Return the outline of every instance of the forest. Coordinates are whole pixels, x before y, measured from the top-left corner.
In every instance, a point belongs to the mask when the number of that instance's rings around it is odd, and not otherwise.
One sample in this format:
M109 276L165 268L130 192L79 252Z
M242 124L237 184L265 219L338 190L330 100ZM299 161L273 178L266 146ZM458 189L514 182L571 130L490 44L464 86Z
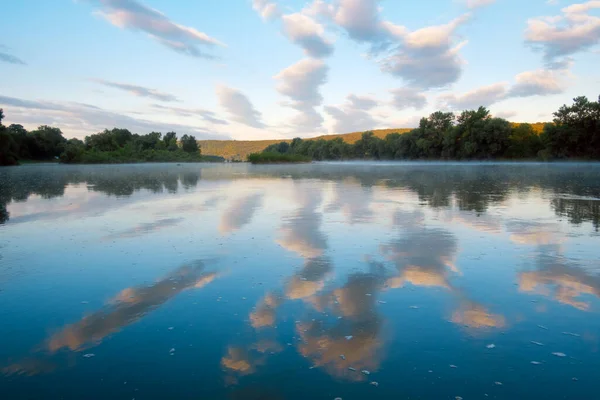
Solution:
M132 134L129 130L116 128L87 136L84 141L74 138L66 140L59 128L43 125L32 131L28 131L21 125L15 124L5 127L1 122L4 117L3 110L0 108L0 165L16 165L24 161L59 161L63 163L119 163L142 162L162 162L223 161L221 157L202 156L200 148L195 137L187 134L178 139L176 132L169 132L165 134L158 132L152 132L145 135Z
M359 159L382 160L455 160L518 159L560 160L571 159L596 160L600 159L600 101L593 102L582 96L574 99L572 106L564 105L554 113L553 123L545 124L541 133L532 125L527 123L513 124L503 118L494 118L486 108L480 107L476 110L466 110L457 115L451 112L437 111L420 120L419 127L406 133L390 133L384 139L374 136L372 132L364 132L360 140L350 144L339 138L331 140L303 140L297 137L290 142L284 141L268 146L263 153L295 154L309 157L315 160L342 160Z

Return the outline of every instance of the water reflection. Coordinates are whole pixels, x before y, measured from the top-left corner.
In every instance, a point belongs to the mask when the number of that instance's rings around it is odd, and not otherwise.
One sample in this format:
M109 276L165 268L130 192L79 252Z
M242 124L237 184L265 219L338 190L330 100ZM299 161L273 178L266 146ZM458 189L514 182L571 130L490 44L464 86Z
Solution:
M56 333L50 336L41 346L41 351L47 353L46 357L26 358L21 361L3 368L4 374L19 374L34 375L39 373L50 372L56 368L56 364L51 355L63 349L75 352L79 352L99 345L108 336L118 332L125 327L137 321L183 291L194 288L201 288L211 282L218 276L217 272L207 270L205 262L201 261L196 261L178 268L152 285L126 288L117 294L101 309L84 317L77 322L66 326Z
M242 227L250 222L254 214L261 206L264 193L252 193L236 199L224 213L223 213L219 227L219 231L223 234L227 234L238 230Z
M532 166L489 164L349 164L278 166L220 165L69 167L33 166L0 171L4 212L0 250L0 278L12 274L0 290L3 301L0 311L8 322L0 330L10 344L0 351L6 384L22 388L43 372L62 381L61 369L68 364L76 374L104 373L107 379L136 373L122 369L110 346L135 349L130 358L157 388L166 382L183 382L184 397L215 398L275 395L286 399L349 396L344 387L365 398L373 389L383 398L410 397L437 398L441 392L468 397L518 397L510 387L541 387L567 374L579 379L572 393L557 386L560 397L585 398L583 387L593 387L590 371L598 365L587 341L600 326L594 316L600 302L600 266L596 258L600 168L569 164ZM72 302L79 305L82 290L101 273L107 293L117 293L99 309L47 336L26 358L9 348L20 343L9 326L16 326L26 308L34 311L22 331L43 332L59 313L69 313ZM162 259L187 260L215 252L231 269L226 276L200 262L182 266L150 285L130 284L131 274L162 275ZM176 296L181 296L174 310L183 322L172 331L149 315ZM167 360L148 367L145 350L158 341ZM144 317L144 341L129 329ZM202 292L206 301L195 303L192 293L221 277ZM66 293L43 305L54 285ZM92 348L100 356L84 362L83 353ZM163 348L178 347L172 358ZM364 383L373 380L382 384L376 389ZM288 382L302 382L301 389ZM537 376L525 368L537 368ZM192 392L200 386L207 392Z

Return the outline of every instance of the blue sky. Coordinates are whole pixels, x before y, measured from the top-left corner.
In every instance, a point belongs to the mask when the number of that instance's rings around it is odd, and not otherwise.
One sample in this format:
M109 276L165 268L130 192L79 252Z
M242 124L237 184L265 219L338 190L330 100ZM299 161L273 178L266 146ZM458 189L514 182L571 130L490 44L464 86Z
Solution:
M424 1L360 0L239 0L194 2L165 0L79 0L49 1L24 0L5 3L0 31L0 104L9 123L19 123L30 129L44 123L60 127L67 137L82 137L117 125L139 133L174 130L201 138L265 139L361 131L366 129L416 126L419 118L439 109L457 111L482 105L489 107L493 114L515 121L548 121L559 106L582 94L595 99L600 89L600 1L532 0L430 0Z

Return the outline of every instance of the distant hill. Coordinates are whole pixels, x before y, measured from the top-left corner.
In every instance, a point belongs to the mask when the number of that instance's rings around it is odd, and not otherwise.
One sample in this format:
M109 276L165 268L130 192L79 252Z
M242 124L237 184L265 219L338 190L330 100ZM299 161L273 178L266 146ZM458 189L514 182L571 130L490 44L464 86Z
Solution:
M260 152L270 145L275 143L279 143L283 141L291 142L291 139L274 139L270 140L257 140L253 141L247 140L198 140L203 155L211 155L220 156L229 159L234 159L245 160L248 154L256 152ZM343 134L339 134L325 135L307 139L308 140L315 140L322 139L329 140L340 137L346 142L351 144L359 140L363 132L362 131ZM374 135L382 139L390 133L404 133L409 131L413 128L400 128L396 129L387 129L373 130Z

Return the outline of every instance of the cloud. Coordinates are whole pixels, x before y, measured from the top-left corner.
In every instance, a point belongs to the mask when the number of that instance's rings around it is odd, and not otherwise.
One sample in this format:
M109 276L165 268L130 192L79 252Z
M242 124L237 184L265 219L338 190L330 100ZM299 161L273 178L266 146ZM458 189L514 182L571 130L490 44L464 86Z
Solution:
M499 314L493 314L489 312L481 305L471 302L466 302L461 308L453 313L451 320L454 323L464 325L470 328L484 329L487 328L500 328L505 326L505 318Z
M294 128L298 130L309 130L318 129L321 125L323 121L323 117L314 109L321 104L323 99L318 89L327 81L328 67L322 60L308 59L304 59L279 72L274 78L279 81L277 88L278 92L291 100L290 107L296 109L300 114L291 120Z
M326 57L333 53L333 45L328 39L324 37L324 28L318 23L308 16L298 13L285 15L282 18L284 34L294 43L302 47L307 56L318 58Z
M19 58L10 54L4 52L0 52L0 61L12 64L19 65L26 65L28 64Z
M199 138L227 138L227 135L216 134L205 130L201 127L189 125L165 123L136 118L107 110L91 105L79 103L65 102L34 101L4 96L0 96L0 105L5 106L5 113L9 122L14 123L19 123L30 127L34 127L41 124L45 124L58 126L66 136L82 137L89 134L94 133L113 127L126 128L133 132L144 133L154 131L188 133L194 134Z
M255 128L264 128L267 126L261 121L262 117L262 114L256 110L248 98L243 93L236 89L221 85L216 87L216 93L219 101L222 107L227 110L235 121Z
M379 0L340 0L335 6L329 7L320 7L320 13L330 18L336 24L345 30L352 40L363 43L370 43L372 46L372 50L385 48L394 37L405 32L405 28L397 26L390 22L381 20L379 8Z
M562 15L550 17L540 17L529 19L525 35L526 43L543 52L545 62L550 68L559 59L587 50L600 43L600 18L589 14L592 9L600 8L600 1L595 0L571 5L562 9Z
M135 95L139 97L146 97L161 101L170 102L176 102L180 100L177 97L171 94L165 93L152 89L141 86L131 84L114 82L106 80L100 79L90 79L92 81L105 86L114 88L122 90Z
M382 71L403 79L413 87L425 89L444 87L455 82L460 78L464 61L458 52L465 45L466 40L455 45L453 40L455 31L470 19L470 14L465 14L444 25L432 26L407 33L403 36L403 43L397 48L393 54L385 57L379 61Z
M190 27L178 24L170 20L166 15L155 9L146 6L134 0L95 0L94 4L99 4L102 10L97 13L115 26L125 29L144 32L154 40L172 50L190 56L211 59L216 57L204 52L205 48L209 49L216 45L224 46L224 44L202 32Z
M258 303L249 317L252 327L256 329L273 326L275 322L276 315L275 314L278 307L282 304L283 298L279 294L267 293Z
M461 110L466 109L476 109L480 106L488 107L492 104L504 99L507 94L507 83L503 82L481 87L458 95L454 94L443 95L439 97L439 101L447 107L451 109Z
M200 117L205 121L212 124L221 125L228 125L229 123L225 120L217 118L217 114L212 111L203 109L195 109L163 106L158 104L152 104L152 107L158 109L170 112L176 115L184 117Z
M403 110L409 108L413 108L417 110L423 109L427 104L427 100L426 96L421 93L418 89L409 88L405 87L406 88L399 88L390 90L390 93L393 95L392 106L398 110Z
M369 110L377 106L380 103L375 99L368 96L359 96L352 94L347 96L348 103L349 102L353 108L365 110Z
M270 20L280 17L281 13L277 4L268 0L253 0L253 9L265 20Z
M508 119L515 117L517 114L517 112L515 111L497 111L499 112L494 112L493 115L495 118L499 118Z
M488 107L500 101L511 98L538 96L543 96L563 93L566 89L566 84L564 79L568 72L567 70L547 70L539 69L532 71L527 71L517 74L514 79L515 83L511 85L506 82L501 82L485 86L460 94L445 94L438 97L438 103L443 107L456 110L475 109L481 106Z
M466 3L467 8L472 9L473 9L493 4L497 0L466 0L465 5Z
M508 93L508 97L525 97L537 95L542 95L559 94L565 91L565 85L561 78L563 71L547 70L540 70L528 71L518 74L515 78L516 83L512 87Z
M367 96L359 96L352 94L347 96L345 104L341 106L325 106L324 111L332 117L335 121L333 128L336 133L345 133L349 132L370 130L376 128L380 122L373 118L372 114L368 112L379 104L377 100Z

